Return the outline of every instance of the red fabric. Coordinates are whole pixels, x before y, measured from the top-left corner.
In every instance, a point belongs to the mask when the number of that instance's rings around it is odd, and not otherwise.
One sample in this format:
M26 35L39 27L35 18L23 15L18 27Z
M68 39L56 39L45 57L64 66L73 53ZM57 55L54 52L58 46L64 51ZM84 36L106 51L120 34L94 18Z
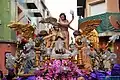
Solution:
M25 39L22 39L23 44L24 43L27 43L29 41Z
M16 31L16 34L17 36L21 34L20 33L19 31Z

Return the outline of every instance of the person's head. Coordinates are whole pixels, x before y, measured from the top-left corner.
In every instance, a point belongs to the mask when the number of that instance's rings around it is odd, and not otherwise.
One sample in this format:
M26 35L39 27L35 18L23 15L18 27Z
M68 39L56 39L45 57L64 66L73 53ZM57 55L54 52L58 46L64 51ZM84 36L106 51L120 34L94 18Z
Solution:
M59 27L57 26L53 26L54 30L59 31Z
M40 31L41 32L37 35L40 37L43 37L48 35L48 32L45 30L44 30Z
M77 30L73 32L74 37L79 36L81 35L80 31Z
M66 20L66 16L65 13L62 13L58 16L62 19L60 20Z

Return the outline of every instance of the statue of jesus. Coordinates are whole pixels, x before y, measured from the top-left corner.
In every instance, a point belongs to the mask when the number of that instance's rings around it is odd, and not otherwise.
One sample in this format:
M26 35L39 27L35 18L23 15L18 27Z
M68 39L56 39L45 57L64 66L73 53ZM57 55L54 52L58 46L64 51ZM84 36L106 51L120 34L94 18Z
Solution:
M69 35L68 28L73 29L71 30L75 30L71 27L70 26L71 23L74 19L74 15L72 13L72 20L70 22L66 19L66 15L63 13L62 12L59 16L60 18L59 19L59 23L58 21L59 26L61 29L61 30L65 36L65 42L67 45L66 49L69 49L68 45L69 47Z

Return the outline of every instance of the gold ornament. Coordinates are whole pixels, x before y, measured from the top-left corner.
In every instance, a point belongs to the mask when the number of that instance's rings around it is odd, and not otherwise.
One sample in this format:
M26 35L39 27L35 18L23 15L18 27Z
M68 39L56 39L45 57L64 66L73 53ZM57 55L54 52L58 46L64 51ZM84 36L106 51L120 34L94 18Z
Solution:
M34 36L34 34L35 28L32 28L34 27L29 24L24 24L17 22L12 22L7 26L12 29L16 32L20 32L18 33L24 38L28 40L30 39L28 38L33 38Z
M89 20L81 23L79 27L81 33L82 31L84 35L86 35L90 32L97 28L100 24L102 21L103 20L98 19L96 20Z

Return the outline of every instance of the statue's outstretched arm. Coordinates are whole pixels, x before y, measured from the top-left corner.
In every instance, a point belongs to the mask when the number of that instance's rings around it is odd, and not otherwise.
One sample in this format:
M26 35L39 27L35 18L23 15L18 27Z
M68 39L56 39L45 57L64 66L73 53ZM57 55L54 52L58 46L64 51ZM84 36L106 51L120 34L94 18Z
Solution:
M68 25L70 25L74 19L74 15L72 15L72 19L69 23Z
M76 30L71 27L72 26L67 26L72 30Z
M51 34L47 36L46 36L43 38L44 40L49 38L53 36L55 36L55 34Z

